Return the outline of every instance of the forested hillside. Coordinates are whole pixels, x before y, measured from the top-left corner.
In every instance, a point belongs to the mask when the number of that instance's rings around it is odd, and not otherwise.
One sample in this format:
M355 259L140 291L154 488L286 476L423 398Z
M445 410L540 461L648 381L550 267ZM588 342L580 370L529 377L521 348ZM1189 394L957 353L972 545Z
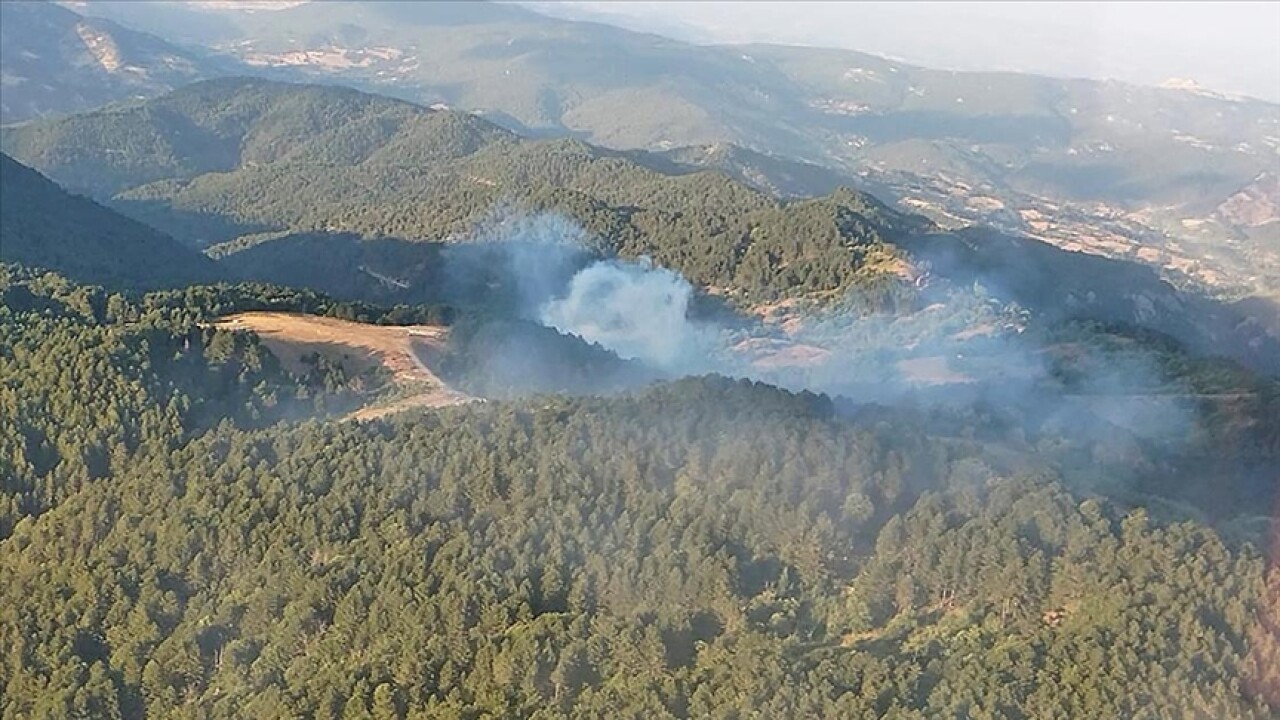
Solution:
M197 84L158 99L6 130L3 147L67 186L112 202L115 207L191 243L203 245L266 232L344 232L418 240L462 240L504 204L519 212L556 211L575 219L610 252L650 256L660 264L679 269L694 282L764 298L809 291L834 290L892 270L893 256L884 246L890 236L929 227L928 221L894 212L868 196L846 190L789 207L717 172L663 174L619 154L574 141L527 141L467 114L434 111L397 101L338 88L230 79Z
M77 280L137 287L175 286L214 279L219 273L213 262L147 226L116 213L86 198L70 195L41 175L4 154L0 156L0 261L55 270Z
M45 171L68 189L107 199L120 191L158 180L193 178L203 174L291 161L322 166L359 164L384 149L383 157L406 166L468 154L486 143L515 137L486 122L463 113L436 112L408 103L335 86L293 85L239 77L196 83L151 100L122 103L82 114L5 128L3 137L7 152ZM395 150L411 151L406 157Z
M310 385L280 373L252 338L198 329L217 295L195 290L135 300L20 272L5 281L3 364L6 436L19 442L0 453L10 505L0 552L0 713L13 718L263 717L896 717L1271 717L1280 704L1269 681L1280 669L1274 623L1277 575L1257 546L1172 514L1137 509L1081 486L1081 476L1103 489L1136 465L1071 450L1056 455L1049 430L1035 440L981 415L934 413L931 422L888 408L845 409L826 398L716 378L693 378L620 397L494 402L361 424L294 420ZM260 292L233 302L225 292L217 308L270 300Z

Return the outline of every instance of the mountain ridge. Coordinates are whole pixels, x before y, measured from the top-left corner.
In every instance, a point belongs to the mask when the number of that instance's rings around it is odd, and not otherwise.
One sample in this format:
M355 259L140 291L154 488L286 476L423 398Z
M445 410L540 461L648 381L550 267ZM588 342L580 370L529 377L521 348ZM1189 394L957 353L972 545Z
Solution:
M25 0L0 3L0 56L4 91L0 96L0 123L10 123L47 115L65 114L133 96L153 96L195 80L224 72L236 64L232 59L173 44L151 34L134 30L105 18L83 16L49 0Z
M1273 164L1280 132L1280 105L1119 83L1007 73L933 70L854 51L774 45L701 46L603 25L552 19L512 6L321 3L265 13L173 11L205 22L156 19L153 31L212 28L200 41L253 65L254 72L282 79L344 83L419 102L477 112L521 134L572 136L617 149L670 150L729 142L756 152L823 165L899 205L949 227L992 225L1073 249L1148 263L1175 282L1232 297L1254 294L1280 298L1280 256L1273 248L1279 229L1243 226L1215 210ZM128 4L94 4L87 10L141 20ZM1249 211L1274 217L1274 209L1258 203Z

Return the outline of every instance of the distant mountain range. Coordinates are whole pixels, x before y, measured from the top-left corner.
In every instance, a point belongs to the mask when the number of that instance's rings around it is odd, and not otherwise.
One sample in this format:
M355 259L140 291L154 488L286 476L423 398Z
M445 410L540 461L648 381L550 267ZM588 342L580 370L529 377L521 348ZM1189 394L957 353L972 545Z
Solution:
M0 12L0 122L7 123L43 116L77 111L126 98L149 97L202 78L225 73L237 63L204 50L177 46L152 35L127 28L105 18L83 16L50 2L2 2Z
M214 15L220 22L181 22L156 16L146 26L153 32L211 45L257 67L364 84L426 104L439 103L485 112L524 131L576 134L600 145L621 148L658 148L728 142L843 168L934 176L943 173L1016 191L1127 206L1150 203L1185 204L1205 213L1273 165L1280 143L1280 106L1257 101L1233 101L1194 92L1012 74L933 71L850 51L772 46L702 47L598 24L555 20L515 6L482 3L328 2L302 4L274 12L224 12ZM86 6L87 11L144 21L134 4L105 2Z
M128 33L116 24L107 32L131 71L108 70L81 40L70 43L85 62L66 64L82 80L44 80L21 64L21 45L5 41L6 121L88 107L108 99L153 95L184 79L246 72L279 79L345 84L418 102L476 112L522 134L577 137L610 148L670 151L687 161L700 153L733 155L740 177L782 195L822 192L834 183L854 184L951 228L983 223L1072 249L1150 263L1175 282L1233 295L1260 293L1280 297L1280 226L1273 178L1280 153L1280 106L1260 101L1227 99L1196 89L1172 89L1014 74L933 71L851 51L771 46L700 46L605 25L553 19L514 5L487 3L336 2L261 4L233 9L212 4L105 2L69 3L70 8L151 34ZM6 2L6 33L58 48L76 33L50 41L46 14L69 26L109 27L100 20L68 20L66 8ZM767 157L824 168L830 179L806 171L813 183L792 183ZM38 89L64 84L96 90L55 99ZM170 58L187 58L188 75L173 79ZM159 42L173 51L143 51Z

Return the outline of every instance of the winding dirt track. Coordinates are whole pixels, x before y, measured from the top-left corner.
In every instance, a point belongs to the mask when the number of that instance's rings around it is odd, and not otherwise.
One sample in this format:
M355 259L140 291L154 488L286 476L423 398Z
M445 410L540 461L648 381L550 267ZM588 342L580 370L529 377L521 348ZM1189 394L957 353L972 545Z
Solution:
M396 384L426 389L386 405L362 408L347 417L353 420L369 420L417 407L440 407L471 402L473 398L450 388L422 361L413 347L418 344L438 352L447 346L448 331L447 327L426 325L394 326L374 325L312 315L275 312L245 312L223 318L215 326L229 330L245 330L255 332L288 369L299 373L306 370L302 357L314 353L320 353L340 363L350 372L357 373L377 365L387 368Z

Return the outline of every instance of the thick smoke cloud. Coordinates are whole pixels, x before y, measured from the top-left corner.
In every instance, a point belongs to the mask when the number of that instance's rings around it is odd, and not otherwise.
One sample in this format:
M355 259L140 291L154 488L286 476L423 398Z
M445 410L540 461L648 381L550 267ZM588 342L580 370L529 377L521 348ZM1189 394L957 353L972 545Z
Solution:
M600 345L627 359L637 359L663 370L687 369L698 364L699 331L687 318L693 289L687 280L677 273L654 265L646 259L635 262L612 260L595 262L572 277L567 294L543 304L538 317L544 325Z

